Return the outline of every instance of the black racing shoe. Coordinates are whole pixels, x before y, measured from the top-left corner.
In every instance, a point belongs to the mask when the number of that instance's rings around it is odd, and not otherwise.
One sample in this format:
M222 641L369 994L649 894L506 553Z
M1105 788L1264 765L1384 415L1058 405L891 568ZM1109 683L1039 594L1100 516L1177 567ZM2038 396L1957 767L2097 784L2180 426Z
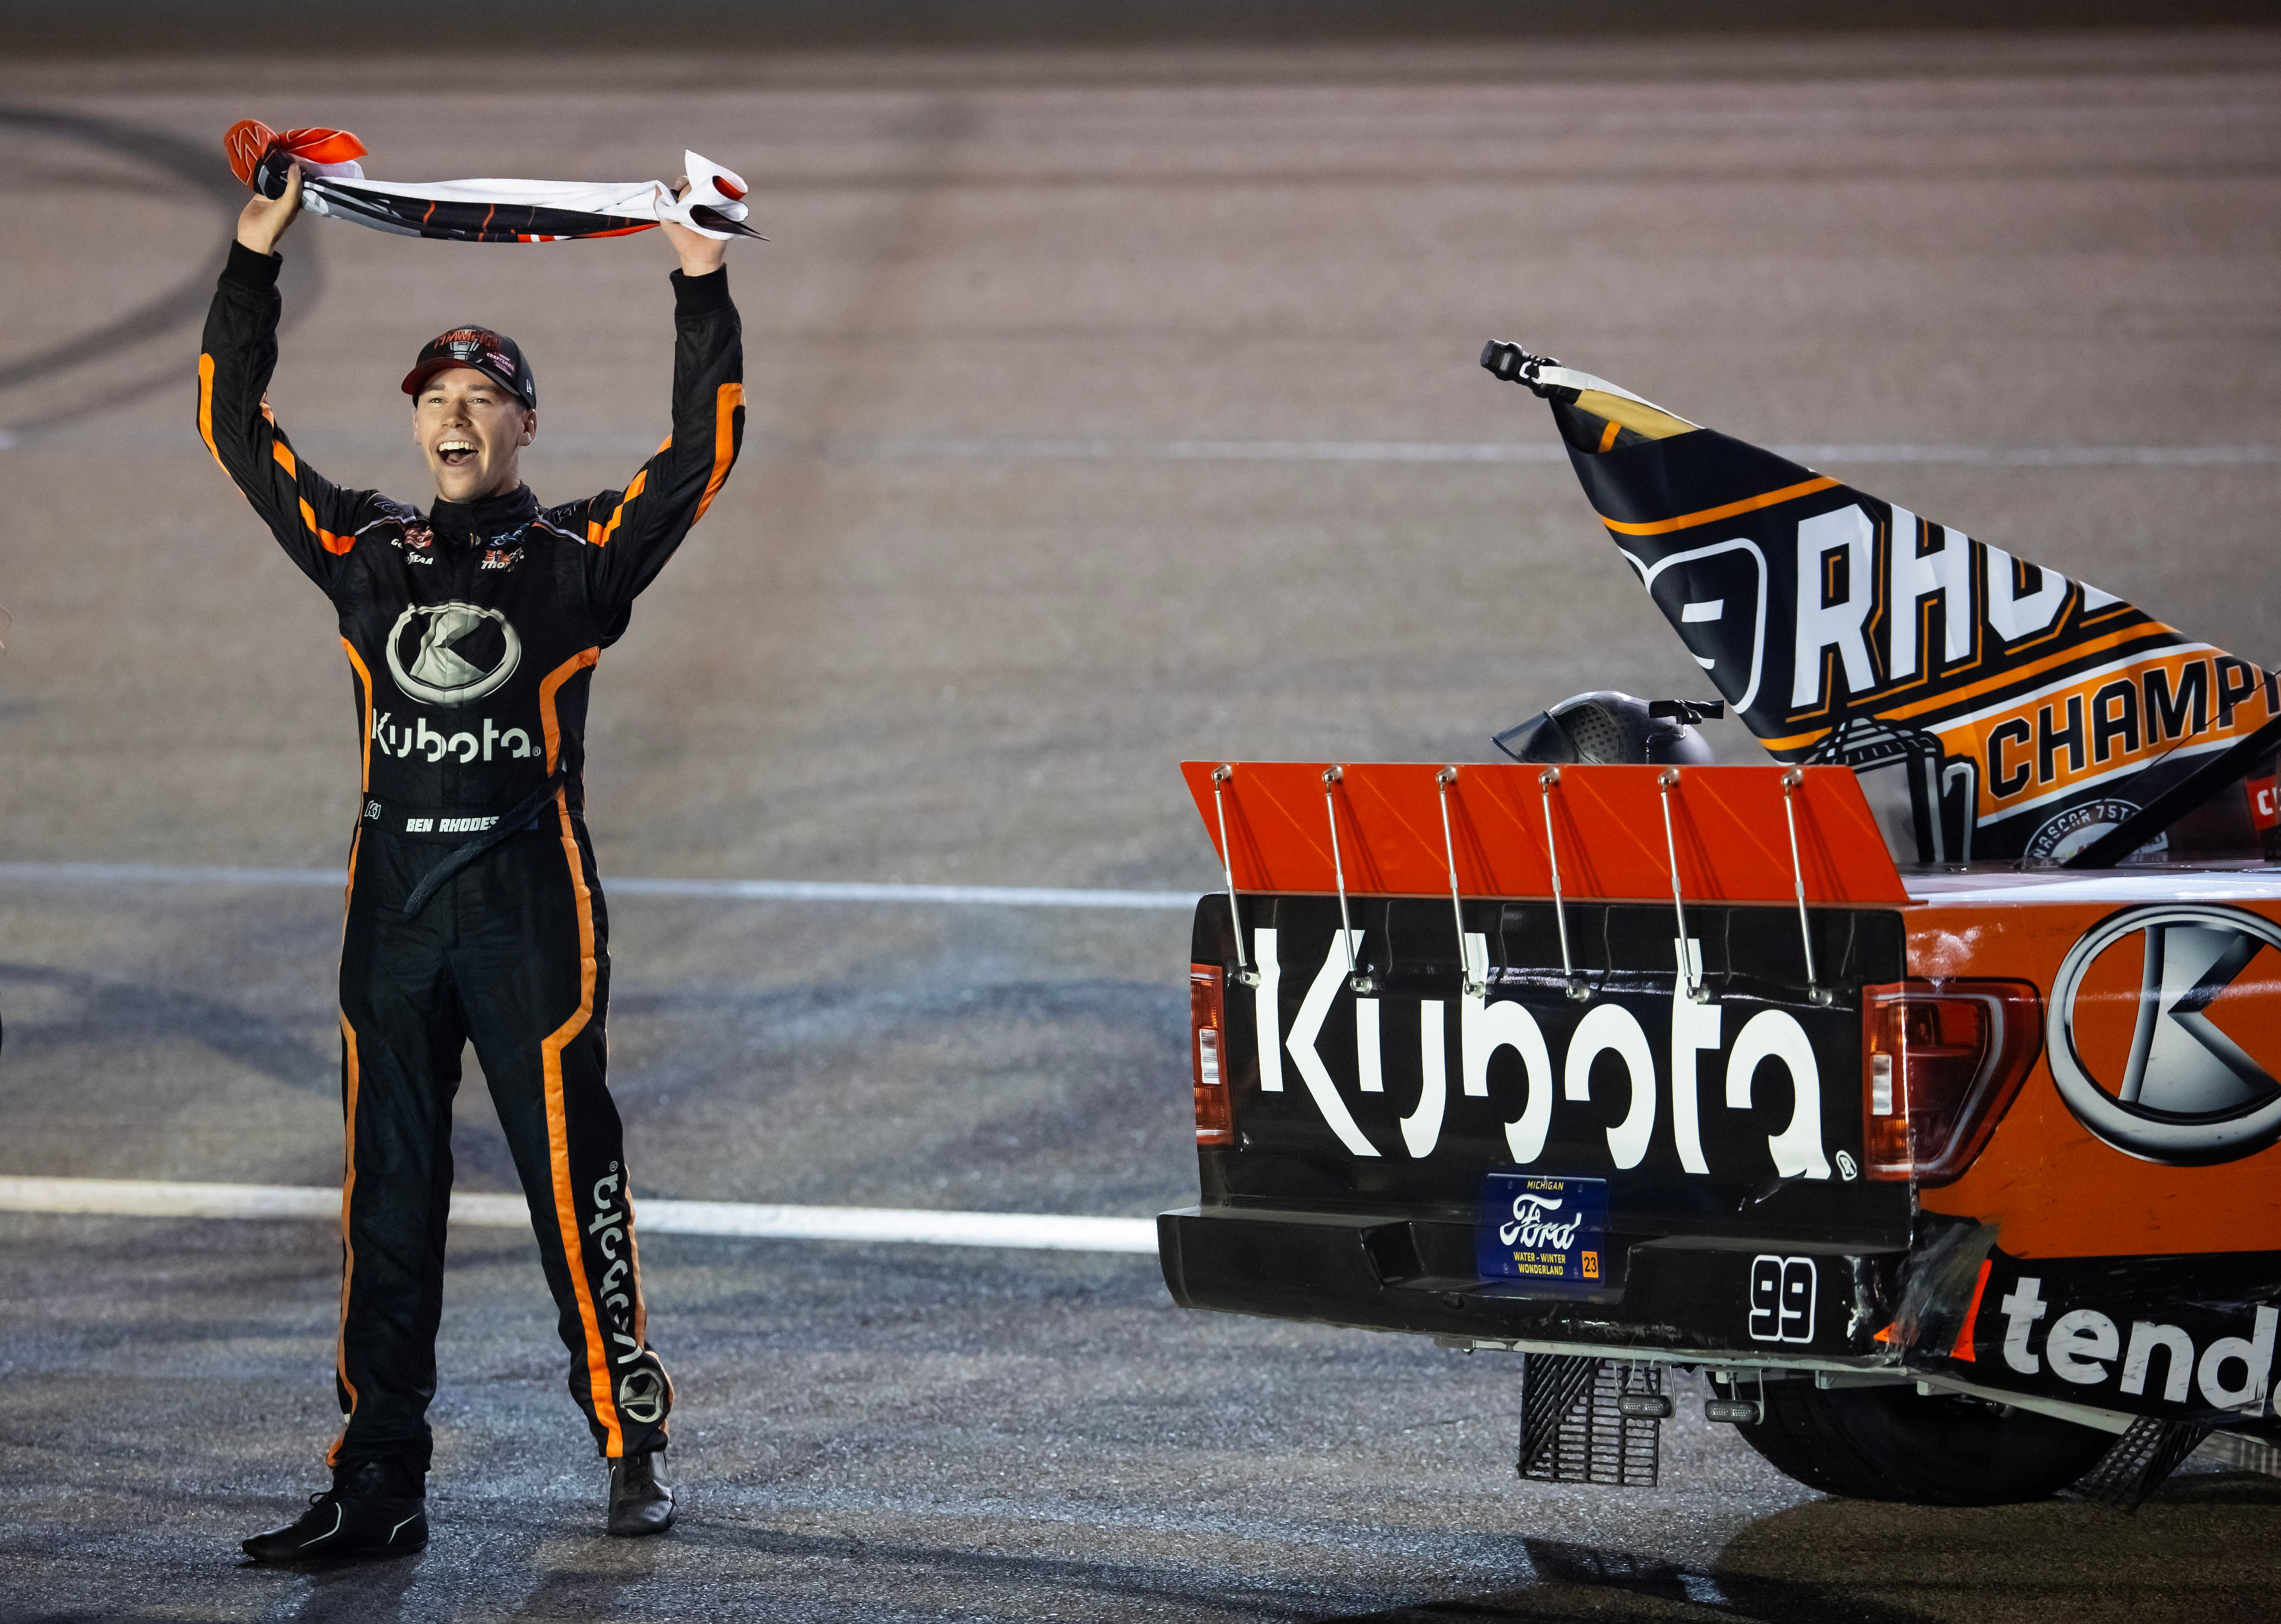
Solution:
M607 1532L612 1536L637 1537L661 1533L670 1527L675 1514L674 1490L656 1476L661 1450L630 1456L611 1462Z
M409 1554L423 1548L429 1536L424 1508L424 1475L398 1462L375 1459L337 1476L331 1489L311 1496L309 1510L292 1524L243 1541L242 1549L257 1563L323 1560Z

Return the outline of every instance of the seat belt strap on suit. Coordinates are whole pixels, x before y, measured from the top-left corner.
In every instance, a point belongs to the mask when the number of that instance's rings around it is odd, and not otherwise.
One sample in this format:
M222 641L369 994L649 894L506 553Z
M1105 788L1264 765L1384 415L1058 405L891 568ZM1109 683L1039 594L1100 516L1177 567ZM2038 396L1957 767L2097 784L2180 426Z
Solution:
M463 870L487 855L508 838L530 825L568 777L567 753L543 785L483 832L455 847L422 876L401 908L406 919L415 918L441 887Z

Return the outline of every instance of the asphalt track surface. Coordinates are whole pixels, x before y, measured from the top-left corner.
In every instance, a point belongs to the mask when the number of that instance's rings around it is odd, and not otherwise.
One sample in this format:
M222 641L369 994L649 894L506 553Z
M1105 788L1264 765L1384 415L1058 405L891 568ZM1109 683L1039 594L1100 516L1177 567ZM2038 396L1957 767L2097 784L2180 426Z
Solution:
M746 320L752 449L598 675L590 796L606 876L1194 893L1214 869L1173 767L1180 757L1482 760L1488 734L1576 689L1696 694L1693 669L1593 524L1537 404L1473 367L1485 337L1520 339L1745 438L1832 448L1829 471L2119 593L2253 659L2281 644L2270 584L2281 394L2281 39L2204 35L1577 43L1516 48L716 60L0 66L5 524L0 531L0 1174L316 1186L337 1177L334 896L211 871L336 867L353 809L354 727L326 607L259 532L190 432L195 323L227 225L214 143L238 116L357 129L383 175L669 176L685 144L754 177L766 245L740 245L730 273ZM657 1339L676 1373L683 1523L665 1540L610 1543L529 1239L501 1228L454 1231L428 1552L336 1573L241 1570L234 1544L320 1486L338 1243L321 1223L0 1215L0 1615L12 1619L2269 1619L2281 1612L2281 1482L2196 1468L2130 1519L2079 1504L1948 1512L1825 1500L1784 1481L1684 1402L1654 1492L1519 1484L1512 1364L1382 1336L1176 1311L1147 1257L660 1235L647 1248ZM684 1200L1135 1216L1191 1199L1179 911L721 891L618 897L612 1055L639 1187ZM272 398L305 458L338 478L421 494L396 380L421 338L471 316L514 331L537 361L545 409L529 474L548 500L618 483L662 432L669 257L655 240L499 249L402 242L313 219L288 238L286 355ZM472 1068L454 1145L463 1190L511 1190L504 1148ZM58 864L159 864L189 878L58 878Z

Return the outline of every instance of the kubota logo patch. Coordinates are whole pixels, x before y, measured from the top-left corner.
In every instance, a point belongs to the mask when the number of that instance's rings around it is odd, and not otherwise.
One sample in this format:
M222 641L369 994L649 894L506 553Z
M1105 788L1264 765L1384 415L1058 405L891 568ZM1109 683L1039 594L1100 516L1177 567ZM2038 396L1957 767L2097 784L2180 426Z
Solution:
M2187 1165L2217 1164L2250 1156L2281 1139L2281 1085L2267 1066L2281 1055L2255 1055L2239 1040L2270 1032L2281 1009L2269 1001L2281 996L2281 926L2246 910L2202 905L2158 904L2123 910L2096 926L2070 948L2053 983L2045 1034L2053 1079L2062 1099L2084 1126L2119 1150L2151 1162Z
M620 1412L624 1418L639 1425L655 1425L664 1417L666 1388L662 1377L655 1371L646 1367L630 1372L620 1383L616 1401Z
M519 637L502 612L497 609L460 602L407 607L390 631L386 646L386 661L398 687L411 697L436 706L455 707L478 700L499 689L513 676L522 654Z

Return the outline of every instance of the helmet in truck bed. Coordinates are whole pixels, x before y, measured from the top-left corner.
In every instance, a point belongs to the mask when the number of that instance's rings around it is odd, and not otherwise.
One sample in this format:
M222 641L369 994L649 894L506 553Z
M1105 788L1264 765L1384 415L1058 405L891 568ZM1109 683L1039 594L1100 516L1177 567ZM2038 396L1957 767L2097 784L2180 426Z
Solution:
M1572 696L1527 721L1496 735L1492 741L1516 762L1548 765L1598 764L1708 765L1716 757L1692 723L1721 714L1724 707L1679 701L1646 701L1618 691L1597 691Z

